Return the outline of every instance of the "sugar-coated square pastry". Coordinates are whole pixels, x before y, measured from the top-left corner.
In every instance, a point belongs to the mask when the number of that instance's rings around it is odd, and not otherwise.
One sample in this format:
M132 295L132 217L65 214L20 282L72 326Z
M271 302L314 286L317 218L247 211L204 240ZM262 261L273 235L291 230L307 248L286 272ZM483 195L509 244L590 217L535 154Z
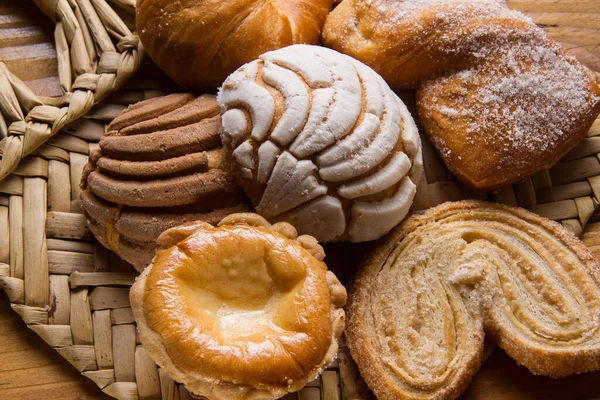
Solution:
M581 65L529 18L517 11L510 10L502 0L344 0L327 17L322 36L325 45L356 58L380 73L393 89L411 88L416 90L419 118L426 132L449 169L463 182L476 189L491 191L513 184L536 172L548 169L554 165L583 138L600 112L600 89Z

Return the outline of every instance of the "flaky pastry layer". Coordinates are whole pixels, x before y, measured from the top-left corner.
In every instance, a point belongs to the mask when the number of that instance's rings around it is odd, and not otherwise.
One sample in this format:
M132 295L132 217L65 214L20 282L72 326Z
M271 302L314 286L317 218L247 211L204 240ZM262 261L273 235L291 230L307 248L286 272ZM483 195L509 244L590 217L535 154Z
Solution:
M408 219L381 241L360 270L349 296L347 338L348 346L364 378L379 399L449 399L457 397L467 386L481 365L484 333L518 362L537 374L557 377L600 369L600 269L592 254L574 235L558 224L521 209L478 201L445 203Z

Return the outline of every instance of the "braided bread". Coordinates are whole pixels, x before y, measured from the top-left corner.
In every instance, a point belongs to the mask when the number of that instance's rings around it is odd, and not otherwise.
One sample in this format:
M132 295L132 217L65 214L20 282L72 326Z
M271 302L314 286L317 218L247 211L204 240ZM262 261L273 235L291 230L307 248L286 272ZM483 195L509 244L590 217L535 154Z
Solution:
M364 378L379 399L447 399L457 397L467 386L481 365L484 333L518 362L537 374L560 377L576 373L600 369L600 267L590 251L572 234L560 225L524 210L480 201L443 203L423 214L410 217L379 243L359 272L349 296L347 338L348 346Z
M392 88L416 88L419 117L428 135L451 171L467 184L478 189L493 190L515 182L535 172L550 168L584 136L600 111L600 89L586 73L583 67L523 14L510 10L500 0L344 0L328 17L323 32L323 40L326 45L361 60L381 74Z

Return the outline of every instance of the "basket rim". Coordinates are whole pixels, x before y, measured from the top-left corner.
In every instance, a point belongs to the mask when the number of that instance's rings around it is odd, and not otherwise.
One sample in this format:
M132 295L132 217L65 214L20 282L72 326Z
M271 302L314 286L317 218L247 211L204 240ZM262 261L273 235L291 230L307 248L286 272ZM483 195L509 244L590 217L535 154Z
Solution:
M74 195L61 193L63 207L53 208L57 201L51 192L70 171L72 180L96 142L96 138L82 133L75 128L75 135L67 129L72 122L93 124L94 119L78 119L89 114L91 108L123 85L142 64L143 51L137 35L110 19L104 6L112 9L105 0L33 0L43 12L61 26L55 36L67 43L68 53L87 48L86 36L68 38L68 25L76 23L81 31L85 31L75 11L69 14L70 4L89 4L92 8L80 7L81 16L93 10L115 49L102 52L93 64L93 71L78 68L79 74L59 76L65 95L55 98L46 98L36 95L0 61L0 101L9 104L13 116L9 121L0 111L0 135L7 135L2 141L3 157L0 163L0 233L4 228L16 230L8 213L12 208L21 210L21 227L27 229L27 237L20 243L24 253L31 244L43 248L42 255L25 255L20 275L14 273L16 267L0 258L0 285L8 294L12 307L33 330L104 392L112 396L125 399L136 398L141 385L186 397L186 389L171 380L162 369L156 367L136 340L135 323L128 307L128 289L138 273L103 270L112 262L111 255L89 236L84 217L64 203ZM554 170L545 171L490 196L494 202L523 205L542 215L560 220L563 225L580 235L600 202L600 151L590 153L585 150L600 139L600 120L596 120L597 128L572 160L566 160ZM428 197L417 200L429 207L440 199L474 195L449 178L445 166L430 153L428 174L438 178L426 182ZM338 391L342 373L349 380L355 379L357 373L346 347L341 347L340 359L317 383L308 386L308 390ZM35 273L45 273L50 284L45 302L30 301L25 289L38 281L23 275L23 268L36 263L40 264ZM58 257L77 255L76 261L88 267L56 274ZM138 368L138 364L154 378L123 374L133 364ZM589 176L577 169L581 163L591 164L594 159L599 169ZM92 115L103 121L107 120L119 110L108 107ZM57 300L70 302L70 314L57 316ZM109 0L116 6L133 11L133 0ZM354 396L364 398L365 387L355 381ZM96 48L108 45L90 34ZM61 65L74 69L70 55ZM129 357L126 361L119 354L119 349ZM111 337L112 343L108 344L102 334ZM10 87L9 91L3 90L2 82ZM53 166L62 168L60 172L52 171ZM53 151L43 147L50 142ZM110 353L110 362L103 358ZM554 181L565 182L555 186ZM0 237L0 254L3 243Z
M0 101L4 115L0 114L0 131L2 155L0 162L0 182L16 169L21 161L36 150L67 125L88 113L91 108L123 85L139 68L144 52L137 33L131 31L113 8L104 0L77 0L70 3L66 0L34 0L35 4L56 24L54 33L60 84L64 95L54 98L37 96L23 81L9 71L5 63L0 58ZM130 14L135 14L133 2L125 0L110 0Z

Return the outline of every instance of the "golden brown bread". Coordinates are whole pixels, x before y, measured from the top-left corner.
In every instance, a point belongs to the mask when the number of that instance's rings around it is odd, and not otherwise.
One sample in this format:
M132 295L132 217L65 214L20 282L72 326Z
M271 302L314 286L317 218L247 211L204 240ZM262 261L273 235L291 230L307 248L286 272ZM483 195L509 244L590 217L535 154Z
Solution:
M200 220L215 224L230 213L246 211L251 209L244 195L235 183L226 154L221 146L219 136L220 118L214 95L204 95L197 98L188 94L176 94L144 101L130 106L111 123L106 134L100 141L100 149L92 154L82 176L81 202L91 230L102 244L141 270L151 261L155 251L155 241L164 230L188 221Z
M398 1L384 0L345 0L328 16L323 32L323 41L326 45L359 59L379 72L393 88L416 88L419 117L426 131L448 167L460 180L477 189L494 190L518 181L535 172L547 169L560 160L586 133L600 111L600 89L575 59L566 55L564 50L523 14L509 10L501 0L412 0Z
M555 377L600 369L600 268L589 249L561 225L521 209L479 201L445 203L406 220L378 244L361 268L349 294L347 344L364 378L379 399L455 399L467 386L481 365L484 333L518 362L535 373Z
M191 90L214 91L230 73L243 64L253 60L265 52L297 43L316 44L319 40L321 28L332 5L332 0L171 0L137 0L136 25L141 40L151 57L171 78L184 87Z
M166 230L158 240L159 250L152 264L145 269L131 289L130 300L143 345L154 360L195 396L205 396L213 400L272 399L300 389L319 375L337 355L339 337L344 327L346 292L333 273L329 272L323 262L324 251L312 237L298 237L292 225L282 222L272 225L256 214L243 213L228 216L216 228L204 222L195 222Z

